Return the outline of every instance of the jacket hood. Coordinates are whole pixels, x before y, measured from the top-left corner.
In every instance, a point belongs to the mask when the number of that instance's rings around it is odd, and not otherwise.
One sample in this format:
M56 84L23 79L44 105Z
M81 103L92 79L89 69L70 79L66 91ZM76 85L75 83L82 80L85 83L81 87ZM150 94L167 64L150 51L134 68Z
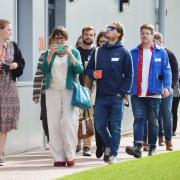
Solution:
M123 46L121 41L117 41L114 45L113 43L112 45L107 42L107 43L102 46L104 46L108 48L120 47L124 47Z

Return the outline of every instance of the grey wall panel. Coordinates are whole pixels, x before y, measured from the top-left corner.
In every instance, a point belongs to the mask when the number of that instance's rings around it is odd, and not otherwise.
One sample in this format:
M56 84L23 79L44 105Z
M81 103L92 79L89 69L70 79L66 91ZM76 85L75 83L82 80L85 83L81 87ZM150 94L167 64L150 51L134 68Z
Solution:
M19 89L20 105L20 114L19 125L17 130L14 130L9 133L8 134L8 139L6 147L6 153L11 153L20 152L34 148L41 147L43 146L43 134L41 120L39 119L40 109L40 104L35 105L33 101L32 100L32 86L21 86L17 89Z
M66 28L66 0L55 0L55 26L59 26L59 25L61 26L65 26Z
M23 0L17 0L17 23L18 27L17 38L18 44L21 50L25 60L26 64L23 76L22 76L18 79L21 81L32 81L33 63L32 59L33 59L33 23L32 17L33 19L32 12L33 14L32 5L32 0L25 1Z

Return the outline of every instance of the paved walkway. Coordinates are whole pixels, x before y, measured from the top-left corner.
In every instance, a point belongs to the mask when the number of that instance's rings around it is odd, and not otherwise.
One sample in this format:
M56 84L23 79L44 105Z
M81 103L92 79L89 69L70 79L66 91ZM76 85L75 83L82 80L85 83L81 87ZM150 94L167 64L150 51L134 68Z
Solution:
M38 150L31 151L29 152L12 155L5 158L6 165L2 167L0 167L0 180L25 180L23 179L30 180L50 180L77 172L83 171L84 170L106 165L102 160L103 159L97 159L94 154L92 157L84 157L82 156L82 152L78 153L76 159L76 166L72 167L52 167L53 161L49 152L49 150L38 149ZM122 137L120 151L118 158L118 161L121 162L134 159L134 158L130 156L125 153L125 147L129 145L132 145L132 137L130 136L124 136L126 137ZM173 139L174 149L176 150L180 150L180 131ZM157 147L157 153L162 153L166 152L165 150L165 146L161 147ZM94 145L92 149L93 155L95 151ZM147 152L143 152L143 156L147 156Z

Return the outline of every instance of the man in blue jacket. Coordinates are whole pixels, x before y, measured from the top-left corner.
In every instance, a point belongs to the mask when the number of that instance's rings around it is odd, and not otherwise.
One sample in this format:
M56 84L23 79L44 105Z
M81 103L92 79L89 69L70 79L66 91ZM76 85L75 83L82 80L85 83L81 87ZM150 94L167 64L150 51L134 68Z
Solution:
M162 48L157 45L153 43L154 31L154 27L150 24L145 24L140 27L140 33L141 43L138 47L131 50L134 71L134 75L131 93L132 94L131 99L132 109L134 117L134 126L133 124L134 132L134 147L129 147L131 146L126 147L126 152L131 155L137 158L142 156L141 150L143 141L144 129L144 124L148 119L148 143L150 147L148 155L153 155L155 152L158 133L158 118L159 106L161 101L161 97L165 98L165 97L169 96L171 88L172 78L171 70L167 54L164 48Z
M95 51L92 55L87 67L87 74L91 80L97 80L97 92L96 97L94 119L95 117L95 126L98 132L101 136L105 145L104 160L107 163L113 163L116 161L118 153L120 143L121 131L121 124L123 117L123 98L129 93L132 84L133 72L131 56L127 49L122 45L121 41L124 34L124 29L122 23L114 22L107 27L106 35L108 39L108 42L98 49L96 66L95 70Z

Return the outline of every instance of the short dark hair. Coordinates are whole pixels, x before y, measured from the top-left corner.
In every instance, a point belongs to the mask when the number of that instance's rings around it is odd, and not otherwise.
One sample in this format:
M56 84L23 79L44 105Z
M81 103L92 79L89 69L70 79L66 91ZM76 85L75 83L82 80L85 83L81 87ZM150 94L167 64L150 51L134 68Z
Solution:
M96 42L97 47L99 47L100 46L99 41L101 37L107 37L105 35L105 31L100 31L97 37Z
M96 32L94 27L90 26L87 26L83 28L82 31L82 36L86 30L87 31L93 30L94 32L94 37L96 34Z
M58 26L54 28L51 34L50 38L51 40L55 39L56 36L61 36L65 39L68 40L68 33L66 28L62 26Z
M151 34L154 34L154 26L151 24L144 24L140 27L140 31L142 31L142 29L147 29L151 31Z

